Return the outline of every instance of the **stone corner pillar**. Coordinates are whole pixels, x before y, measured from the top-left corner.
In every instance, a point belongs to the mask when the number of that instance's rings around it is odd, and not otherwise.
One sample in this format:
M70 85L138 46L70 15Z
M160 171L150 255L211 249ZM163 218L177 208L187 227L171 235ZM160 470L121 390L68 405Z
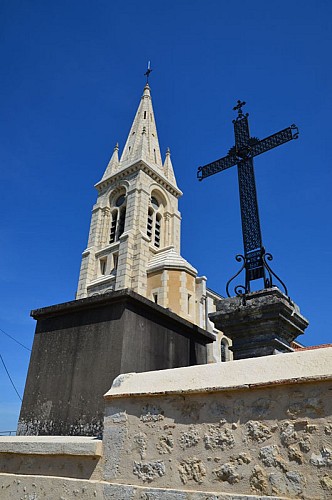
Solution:
M270 289L266 289L240 296L222 299L217 303L216 312L210 314L209 317L217 329L222 331L226 336L232 340L232 344L230 348L233 352L234 360L248 358L257 357L294 351L289 344L301 335L309 324L305 317L301 315L298 306L294 303L276 287Z

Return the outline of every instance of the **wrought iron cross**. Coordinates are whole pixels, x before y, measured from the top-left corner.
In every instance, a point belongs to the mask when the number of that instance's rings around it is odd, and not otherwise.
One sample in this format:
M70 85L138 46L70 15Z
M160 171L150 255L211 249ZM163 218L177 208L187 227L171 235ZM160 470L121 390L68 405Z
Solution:
M244 255L238 254L235 259L242 264L242 268L227 282L226 291L229 297L229 284L245 269L245 285L237 285L234 290L237 295L242 295L250 292L250 282L257 279L262 278L264 282L264 288L269 288L273 286L272 275L281 283L285 290L286 295L288 295L287 289L285 285L272 270L267 261L274 259L270 253L266 253L262 243L262 239L259 216L254 171L253 158L267 151L283 144L293 139L297 139L299 134L298 128L294 124L262 140L255 137L250 137L248 118L248 113L244 114L242 108L246 103L239 100L233 109L238 112L238 116L233 122L234 126L235 144L229 151L228 155L214 162L198 168L197 176L200 181L208 177L233 166L237 163L243 240L244 250Z

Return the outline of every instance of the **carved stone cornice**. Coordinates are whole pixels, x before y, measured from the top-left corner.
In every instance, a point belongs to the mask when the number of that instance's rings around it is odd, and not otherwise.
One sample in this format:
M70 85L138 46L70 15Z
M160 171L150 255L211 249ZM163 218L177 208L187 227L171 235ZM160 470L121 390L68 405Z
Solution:
M156 181L169 192L177 198L182 197L182 192L168 181L161 172L157 172L154 168L143 161L139 161L131 165L129 165L121 170L116 172L108 178L102 180L95 184L95 188L101 193L113 184L128 176L129 175L139 171L143 171Z

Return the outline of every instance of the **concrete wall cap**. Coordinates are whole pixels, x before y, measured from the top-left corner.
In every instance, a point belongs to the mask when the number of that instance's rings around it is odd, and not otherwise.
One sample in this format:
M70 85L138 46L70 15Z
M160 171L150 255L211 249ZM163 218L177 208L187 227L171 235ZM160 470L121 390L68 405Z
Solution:
M139 373L122 374L115 379L110 390L105 395L105 399L110 399L114 397L127 397L133 395L149 395L190 392L195 393L212 392L241 389L248 389L252 387L320 380L332 380L332 347L306 351L300 351L291 353L239 360L229 362Z
M93 437L73 436L0 436L0 453L32 454L37 455L65 455L88 456L102 456L102 441Z

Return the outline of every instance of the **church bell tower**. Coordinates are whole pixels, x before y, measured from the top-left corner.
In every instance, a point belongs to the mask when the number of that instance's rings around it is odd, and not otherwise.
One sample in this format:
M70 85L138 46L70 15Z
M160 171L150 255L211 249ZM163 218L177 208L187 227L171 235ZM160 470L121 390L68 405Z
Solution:
M212 331L214 326L208 319L208 312L215 310L214 303L220 297L206 287L206 278L197 276L197 270L180 255L181 217L178 207L178 200L182 194L176 182L169 149L162 161L149 84L144 87L142 96L124 148L120 158L118 145L115 146L113 154L102 178L95 186L98 192L98 197L93 209L87 248L83 253L78 287L76 298L78 299L124 289L130 289L205 329Z

